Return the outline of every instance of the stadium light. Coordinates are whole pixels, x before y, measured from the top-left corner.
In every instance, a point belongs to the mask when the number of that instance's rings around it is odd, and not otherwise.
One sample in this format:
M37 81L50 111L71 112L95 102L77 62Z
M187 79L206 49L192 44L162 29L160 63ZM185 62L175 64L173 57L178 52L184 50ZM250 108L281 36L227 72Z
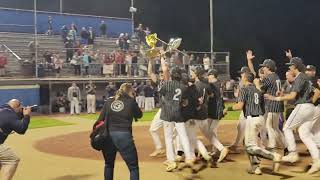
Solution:
M137 8L134 7L134 0L131 0L131 7L129 9L130 14L131 12L132 26L132 35L131 36L135 35L134 34L134 13L138 12L137 11Z

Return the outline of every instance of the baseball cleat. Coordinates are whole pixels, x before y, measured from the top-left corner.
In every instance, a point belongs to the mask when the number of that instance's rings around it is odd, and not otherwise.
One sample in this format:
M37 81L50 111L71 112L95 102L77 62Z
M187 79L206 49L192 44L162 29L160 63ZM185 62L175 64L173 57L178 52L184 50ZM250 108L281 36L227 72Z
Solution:
M262 172L259 166L257 166L254 170L253 167L248 168L247 171L249 174L262 175Z
M309 174L313 174L319 171L320 171L320 160L315 160L311 167L307 173Z
M294 163L299 161L299 156L297 152L291 152L287 155L282 157L281 161L283 162L287 162Z
M177 163L175 162L168 162L168 164L166 168L167 173L168 172L171 172L177 168Z
M276 153L272 154L274 155L273 162L273 172L278 172L279 170L281 160L282 156L280 154Z
M175 160L175 162L183 162L184 161L184 157L179 155L176 155Z
M220 156L217 162L219 163L223 160L224 160L227 155L229 152L228 148L224 147L224 149L220 152Z
M163 157L165 154L165 150L163 149L158 149L156 150L150 154L150 157Z

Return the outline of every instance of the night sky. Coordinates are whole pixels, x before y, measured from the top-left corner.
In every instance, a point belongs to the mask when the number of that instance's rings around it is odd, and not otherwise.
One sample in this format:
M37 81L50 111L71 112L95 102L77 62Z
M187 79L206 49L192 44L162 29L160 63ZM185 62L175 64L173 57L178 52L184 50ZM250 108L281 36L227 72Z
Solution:
M320 66L318 44L320 41L319 31L320 33L320 13L319 9L320 5L320 0L262 0L214 0L214 51L231 51L231 72L235 72L239 67L245 64L245 52L248 48L253 50L256 55L256 65L265 58L273 58L279 65L279 73L282 74L287 68L283 65L285 60L284 50L289 48L293 50L293 55L302 57L307 64L312 64ZM182 48L189 50L209 51L210 47L209 4L209 0L135 0L135 5L138 9L136 16L135 22L144 24L150 26L153 31L157 32L161 39L166 40L172 37L178 36L183 38L183 43ZM65 0L64 5L65 12L84 14L88 14L121 17L130 17L128 10L130 6L130 0ZM32 9L33 5L33 0L0 0L0 6L19 8ZM39 0L39 9L51 11L59 11L59 0Z

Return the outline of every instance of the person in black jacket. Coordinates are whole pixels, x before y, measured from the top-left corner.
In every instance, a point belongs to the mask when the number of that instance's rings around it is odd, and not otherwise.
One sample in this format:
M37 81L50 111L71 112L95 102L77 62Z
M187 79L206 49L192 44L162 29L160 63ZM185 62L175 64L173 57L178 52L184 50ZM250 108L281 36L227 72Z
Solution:
M138 157L136 147L133 139L132 132L132 121L141 118L143 114L135 100L135 95L134 90L130 84L124 82L116 93L115 97L109 98L106 102L100 115L99 119L105 119L109 132L109 137L106 142L105 146L103 150L103 154L105 161L105 180L112 180L113 178L114 165L117 151L118 151L126 163L129 169L130 173L130 180L139 180L139 174Z
M0 106L0 165L2 173L1 174L1 180L11 180L13 177L17 168L20 158L16 155L14 151L4 143L7 138L13 131L19 134L24 134L28 128L29 123L30 119L31 108L27 107L28 108L22 108L20 101L16 99L12 99L6 104Z

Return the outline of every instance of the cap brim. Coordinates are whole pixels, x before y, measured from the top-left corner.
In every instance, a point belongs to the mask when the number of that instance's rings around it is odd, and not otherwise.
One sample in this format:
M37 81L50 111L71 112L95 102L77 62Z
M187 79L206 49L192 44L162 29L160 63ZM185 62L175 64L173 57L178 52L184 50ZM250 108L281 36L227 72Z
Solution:
M294 65L293 63L287 63L285 64L289 66Z
M265 65L263 64L259 64L260 67L265 67Z

